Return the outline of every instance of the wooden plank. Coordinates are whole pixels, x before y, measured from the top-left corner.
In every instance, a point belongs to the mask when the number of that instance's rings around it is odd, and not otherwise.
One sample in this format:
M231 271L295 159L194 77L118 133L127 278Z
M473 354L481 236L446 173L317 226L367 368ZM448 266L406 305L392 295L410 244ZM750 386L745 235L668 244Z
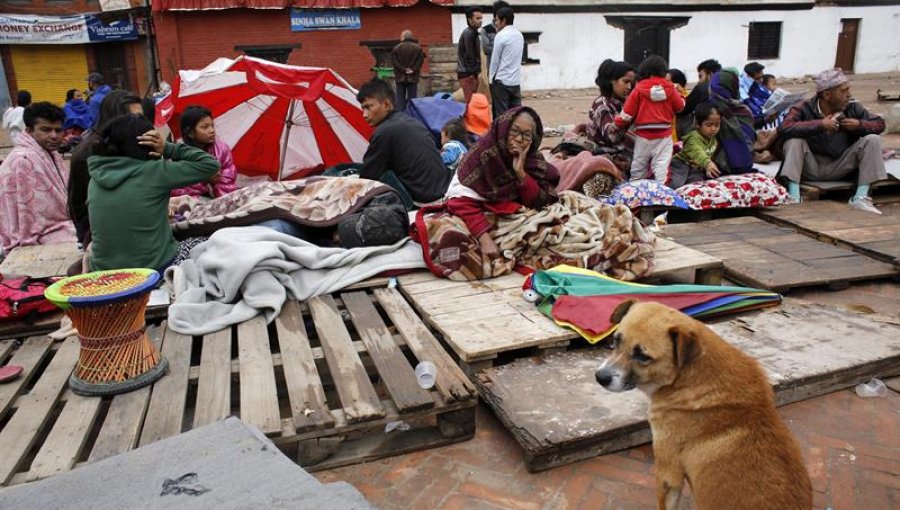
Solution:
M51 332L59 328L61 319L64 317L64 313L60 310L57 312L49 313L38 318L34 322L30 324L23 321L13 321L0 323L0 339L20 338L38 335Z
M384 417L385 411L371 383L359 356L353 346L352 341L332 297L327 295L310 299L308 304L320 342L325 353L327 363L339 395L344 412L351 423Z
M893 277L898 273L888 264L873 260L849 249L822 242L768 223L755 217L746 217L727 220L718 220L696 224L670 225L666 227L666 234L673 237L677 242L689 244L724 260L724 272L728 277L745 285L780 291L806 286L844 284L848 282ZM724 234L731 240L710 242L704 239L704 233L715 236L720 240Z
M517 360L510 364L486 369L476 381L482 396L524 449L528 470L537 471L648 442L651 436L646 422L648 399L641 391L610 393L598 387L593 374L609 351L590 349ZM759 360L775 390L777 405L783 405L852 386L871 377L889 378L900 373L900 327L894 319L855 313L846 310L787 299L781 309L762 311L719 322L709 326L727 341Z
M471 399L475 394L474 386L445 352L437 340L422 322L396 289L378 289L373 292L377 299L418 360L428 360L435 364L436 370L436 386L443 397L448 401L462 401Z
M201 357L199 373L197 384L197 395L193 425L194 428L221 420L231 415L231 328L227 328L204 336L202 342Z
M47 337L33 337L25 340L22 345L13 355L7 364L19 365L24 367L23 373L16 379L0 385L0 419L4 419L14 400L33 378L36 368L50 352L53 341Z
M434 406L434 401L428 392L419 386L417 379L409 362L394 341L390 332L367 294L363 292L343 293L341 297L355 327L367 349L368 354L375 364L379 374L396 406L400 412L407 412Z
M238 325L238 356L240 364L240 419L246 423L258 427L264 434L271 435L281 432L281 421L271 351L265 317L259 316Z
M290 403L293 425L298 433L314 429L331 428L335 421L328 407L324 390L305 328L300 308L296 301L290 300L284 304L276 322L283 369Z
M651 277L659 277L668 276L679 271L690 269L721 268L723 264L720 259L697 250L682 246L666 238L657 237L657 250L655 258L655 265Z
M830 201L803 203L801 207L789 208L777 208L760 212L760 217L776 224L788 226L808 236L833 242L885 262L900 266L900 245L891 242L900 238L900 204L896 203L878 204L879 208L883 214L878 215L852 210L847 207L846 203Z
M162 354L167 358L169 365L169 373L157 381L153 386L149 404L141 433L139 444L143 446L164 438L178 434L182 432L187 394L192 338L175 332L165 326Z
M67 392L66 403L50 433L45 440L34 460L26 477L28 481L40 479L72 469L80 456L87 442L93 426L99 412L102 398L82 396Z
M127 393L117 395L113 397L102 425L87 462L93 462L126 452L137 446L150 399L152 384ZM165 323L160 326L148 326L147 333L150 340L158 349L162 348Z
M54 244L18 247L12 250L6 258L0 264L0 273L9 274L18 274L36 277L64 276L67 268L81 255L78 251L75 243L59 243Z
M50 363L29 393L20 397L17 411L0 433L0 470L0 484L7 484L23 461L50 417L50 413L63 390L78 358L80 347L78 341L73 337L62 342Z
M15 347L15 341L10 339L0 341L0 363L7 364L6 360L9 355Z

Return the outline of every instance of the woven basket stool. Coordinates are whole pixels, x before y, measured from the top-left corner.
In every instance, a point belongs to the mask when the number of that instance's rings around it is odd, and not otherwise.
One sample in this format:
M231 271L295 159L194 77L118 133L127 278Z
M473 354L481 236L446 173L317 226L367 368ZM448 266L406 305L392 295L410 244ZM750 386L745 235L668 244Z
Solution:
M168 362L146 336L145 313L150 293L160 279L158 272L148 269L123 269L89 273L60 280L46 289L45 298L63 309L77 330L80 343L79 360L69 380L69 387L78 395L101 396L127 392L152 383L164 375L168 368Z

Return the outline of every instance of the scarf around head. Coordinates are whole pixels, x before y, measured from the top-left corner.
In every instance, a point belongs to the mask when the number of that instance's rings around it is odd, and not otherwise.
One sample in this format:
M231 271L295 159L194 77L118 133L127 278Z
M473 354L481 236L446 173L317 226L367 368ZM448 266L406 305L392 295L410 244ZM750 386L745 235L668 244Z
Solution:
M477 143L461 162L458 172L458 178L461 184L473 190L489 202L516 202L520 200L515 172L513 168L513 157L507 146L507 137L515 118L522 113L529 113L535 121L536 132L526 156L525 172L536 181L540 189L539 197L534 206L539 208L557 201L556 185L559 181L559 174L556 168L549 164L538 152L542 137L543 129L540 119L535 111L528 107L521 106L510 109L494 121L490 129Z
M750 170L753 166L752 147L757 135L753 126L753 115L749 108L740 100L739 87L739 79L737 73L729 70L725 70L714 73L710 81L710 93L709 100L721 115L721 127L718 137L727 157L729 165L732 171Z

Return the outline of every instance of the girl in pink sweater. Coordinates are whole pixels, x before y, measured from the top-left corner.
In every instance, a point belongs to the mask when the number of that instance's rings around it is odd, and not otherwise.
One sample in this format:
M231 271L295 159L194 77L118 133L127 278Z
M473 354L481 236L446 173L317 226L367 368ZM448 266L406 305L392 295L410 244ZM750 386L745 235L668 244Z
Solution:
M180 124L182 136L184 143L204 150L217 159L221 165L221 171L214 176L208 181L199 183L186 187L172 190L171 197L189 195L195 197L208 196L214 198L223 196L236 190L235 182L237 173L233 160L231 149L227 144L217 139L212 114L208 109L198 106L188 106L182 114Z

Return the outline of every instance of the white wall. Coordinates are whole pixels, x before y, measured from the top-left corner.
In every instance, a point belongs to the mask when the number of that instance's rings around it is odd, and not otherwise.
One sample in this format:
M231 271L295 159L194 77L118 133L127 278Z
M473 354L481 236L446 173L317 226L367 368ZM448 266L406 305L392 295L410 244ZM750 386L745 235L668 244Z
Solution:
M631 15L687 16L691 18L688 25L671 31L670 48L670 65L685 71L690 81L696 80L696 64L708 58L717 58L723 65L741 68L747 61L748 27L750 22L781 21L783 25L780 59L759 61L766 66L766 72L777 76L796 77L817 73L834 65L842 18L861 18L855 65L856 73L865 73L900 71L900 5L863 7L817 7L811 10L793 11L725 11L658 13L636 13ZM523 67L523 90L587 88L593 87L597 66L606 58L621 59L624 52L624 31L610 26L602 13L531 14L516 14L515 26L522 31L541 31L540 43L529 45L529 57L540 59L541 64ZM456 14L452 17L454 41L466 25L464 15Z

